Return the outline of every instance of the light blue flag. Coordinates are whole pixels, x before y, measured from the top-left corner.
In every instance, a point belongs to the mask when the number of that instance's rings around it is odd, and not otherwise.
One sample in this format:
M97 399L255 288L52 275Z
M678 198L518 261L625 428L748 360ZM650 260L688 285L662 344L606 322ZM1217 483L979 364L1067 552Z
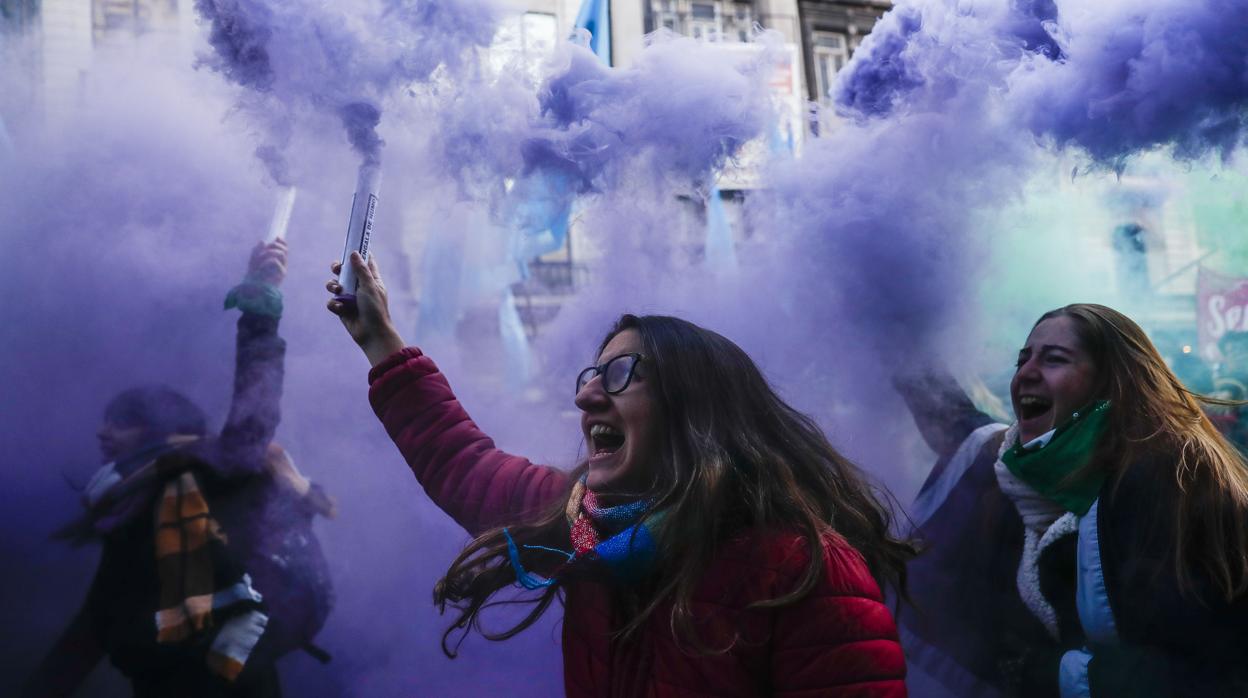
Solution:
M521 278L527 278L529 260L558 249L566 243L571 218L572 198L568 177L558 173L537 171L520 180L513 189L512 196L521 201L512 212L511 254L520 271ZM499 327L506 358L507 381L513 389L525 384L532 375L532 359L530 345L509 286L502 295L499 308ZM590 34L589 47L604 65L611 65L609 0L583 0L574 28L586 30Z
M498 317L500 338L504 352L504 384L510 391L520 391L527 385L532 375L532 353L527 335L510 287L504 289L498 310Z
M611 66L610 0L582 0L582 4L575 22L575 28L587 30L591 35L589 47L604 65Z
M528 261L563 247L568 233L572 201L569 178L564 174L544 172L539 170L517 182L509 195L517 202L511 214L513 233L511 240L511 253L520 269L521 278L528 278Z
M461 313L461 292L464 257L461 240L444 230L429 236L423 256L422 288L416 333L419 342L424 343L433 338L453 338Z
M528 261L564 246L568 234L572 212L573 200L568 176L560 173L539 170L519 180L511 194L522 202L513 211L513 235L511 243L512 253L519 268L522 278L528 278ZM586 30L590 34L589 47L604 65L611 66L609 0L583 0L574 28Z
M511 243L512 252L523 279L528 277L528 261L564 246L570 224L573 200L568 176L559 173L538 171L521 179L512 190L511 196L522 202L514 207L512 216L514 233ZM610 0L583 0L574 27L589 32L589 47L604 65L611 66L610 33Z
M768 147L769 153L773 156L778 156L793 155L795 151L795 144L792 130L786 127L782 130L780 122L772 123L768 141Z

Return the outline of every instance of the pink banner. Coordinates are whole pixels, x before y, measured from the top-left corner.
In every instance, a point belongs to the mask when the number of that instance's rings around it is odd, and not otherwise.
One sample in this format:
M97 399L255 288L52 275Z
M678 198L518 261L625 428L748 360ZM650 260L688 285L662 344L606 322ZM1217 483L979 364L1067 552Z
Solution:
M1248 278L1227 276L1202 267L1198 271L1197 290L1197 314L1199 350L1202 356L1210 360L1218 360L1220 356L1217 347L1218 340L1229 331L1248 331Z

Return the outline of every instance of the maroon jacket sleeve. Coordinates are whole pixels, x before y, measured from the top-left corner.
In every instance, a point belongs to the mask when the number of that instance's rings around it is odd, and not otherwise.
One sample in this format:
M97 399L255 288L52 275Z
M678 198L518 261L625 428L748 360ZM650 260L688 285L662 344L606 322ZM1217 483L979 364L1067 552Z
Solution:
M824 539L824 574L810 594L797 603L777 609L773 646L771 683L776 697L795 698L833 697L838 698L902 698L906 696L905 661L892 614L884 603L879 589L860 554L850 546L830 536ZM796 541L798 554L790 555L783 566L794 583L810 560L803 543Z
M531 464L527 459L502 452L473 422L454 395L446 379L432 360L411 346L386 359L371 370L369 398L374 410L432 501L474 536L494 527L522 522L554 505L568 492L568 476L563 470Z

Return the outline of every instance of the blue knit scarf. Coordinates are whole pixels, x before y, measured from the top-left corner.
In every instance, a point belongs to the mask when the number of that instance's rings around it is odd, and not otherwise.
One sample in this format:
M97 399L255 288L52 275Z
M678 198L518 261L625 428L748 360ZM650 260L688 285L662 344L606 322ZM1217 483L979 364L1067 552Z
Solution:
M538 589L551 586L564 577L578 572L605 569L613 581L628 585L635 584L648 576L653 569L658 550L654 529L661 515L645 516L653 506L653 500L641 500L614 506L599 506L595 495L586 486L584 477L575 484L566 509L573 548L572 552L531 545L518 546L505 527L503 532L508 544L510 561L516 573L518 585L528 589ZM567 556L567 562L559 567L551 578L542 579L525 570L519 558L520 548L546 550Z

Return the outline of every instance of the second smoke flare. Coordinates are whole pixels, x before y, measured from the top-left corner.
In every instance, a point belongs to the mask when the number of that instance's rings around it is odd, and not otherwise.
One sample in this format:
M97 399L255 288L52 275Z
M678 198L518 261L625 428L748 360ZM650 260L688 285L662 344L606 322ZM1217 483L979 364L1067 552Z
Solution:
M359 252L362 257L367 259L380 182L380 170L376 164L365 164L360 167L350 215L350 220L343 252L339 277L342 291L338 298L345 301L354 301L358 280L349 260L352 251Z

